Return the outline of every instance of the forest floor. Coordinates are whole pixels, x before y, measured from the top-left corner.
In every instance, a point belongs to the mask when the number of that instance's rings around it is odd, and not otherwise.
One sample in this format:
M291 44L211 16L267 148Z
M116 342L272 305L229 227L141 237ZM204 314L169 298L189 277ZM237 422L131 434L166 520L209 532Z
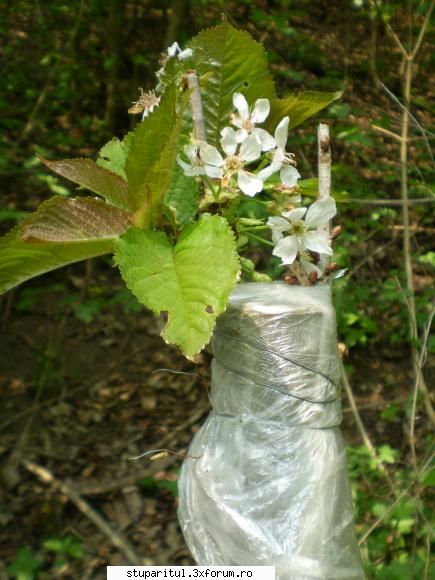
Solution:
M76 558L61 553L36 551L36 556L44 559L38 578L105 579L105 565L128 564L128 546L137 554L138 560L157 565L188 565L193 563L177 523L177 498L174 484L182 459L176 455L151 462L148 457L136 460L129 459L150 450L164 448L185 455L190 440L209 412L208 392L210 354L203 353L197 366L187 361L160 339L158 322L145 311L124 313L120 305L105 308L88 323L77 320L70 307L60 306L62 295L56 285L56 273L32 284L25 295L12 295L3 314L0 353L8 353L2 360L0 372L0 432L1 482L8 491L0 496L2 536L0 543L0 561L11 563L20 548L37 545L41 538L59 538L70 536L80 539L87 551ZM411 380L407 353L372 351L353 351L347 362L353 366L355 396L366 427L378 444L389 443L396 448L407 442L400 421L386 423L380 420L380 411L390 403L406 401ZM360 445L361 441L348 402L344 400L343 434L347 445ZM96 285L111 288L114 294L122 286L114 270L102 266L97 271ZM109 534L96 525L88 513L71 501L71 489L87 502L91 511L110 523L113 532ZM69 293L82 280L83 264L68 268ZM32 464L49 471L55 482L47 482ZM124 549L117 548L115 535L124 541ZM6 579L5 569L0 567L0 580ZM67 491L58 486L66 483L69 487ZM37 299L28 303L32 294Z

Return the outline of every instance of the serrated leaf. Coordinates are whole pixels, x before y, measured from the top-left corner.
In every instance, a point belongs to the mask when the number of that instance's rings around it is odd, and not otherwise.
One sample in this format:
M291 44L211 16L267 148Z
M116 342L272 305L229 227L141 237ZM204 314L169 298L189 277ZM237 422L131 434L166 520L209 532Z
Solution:
M178 115L176 109L176 95L174 86L168 88L161 99L159 106L139 124L133 135L129 153L126 164L126 171L130 198L133 202L135 210L139 210L142 216L141 223L146 227L157 224L160 218L164 194L170 184L175 163L182 113L185 101L182 105Z
M252 38L247 32L235 29L225 19L222 24L199 33L189 44L193 51L192 66L197 72L200 77L204 77L207 89L202 92L203 104L208 140L212 145L217 146L219 142L221 129L230 123L229 115L233 110L232 97L234 92L240 92L244 94L249 104L253 104L257 98L275 98L275 90L273 81L268 68L266 53L263 46Z
M126 181L127 177L125 171L125 165L132 139L132 133L128 133L123 139L122 141L115 137L101 148L97 162L98 165L115 173L121 177Z
M341 97L342 91L334 92L326 92L304 91L298 93L292 94L282 99L275 99L271 100L271 111L266 123L267 128L273 132L277 125L284 116L290 116L289 129L292 129L327 106L335 100Z
M72 242L114 238L118 237L131 227L131 216L125 212L101 200L90 198L72 198L54 197L40 205L39 209L21 224L21 237L23 241L44 242Z
M164 203L166 207L172 214L177 224L184 227L193 221L198 211L199 201L200 196L198 184L194 178L185 176L180 167L176 166L173 175L170 187L166 192L164 198Z
M100 166L90 159L71 159L52 161L40 158L45 165L54 172L87 189L105 198L108 202L117 207L128 211L134 209L129 198L127 184L125 180L115 173Z
M128 231L118 242L115 257L116 262L128 287L140 302L158 314L162 312L168 312L168 321L162 333L163 338L169 343L178 345L189 359L193 357L209 342L218 315L224 311L231 290L238 280L239 266L233 234L225 219L221 217L204 214L199 221L185 228L175 248L163 232L147 231L134 228Z
M50 200L41 206L40 211L51 216L49 221L53 228L48 227L44 228L39 220L38 212L23 222L8 234L0 239L0 294L25 281L39 275L75 262L95 257L113 252L115 236L107 237L109 226L104 226L104 232L94 229L91 238L89 233L87 238L78 238L79 233L76 229L74 241L65 241L59 242L47 241L47 237L51 235L61 236L59 228L63 226L58 210L52 209L62 202L71 202L63 198L55 198L54 202ZM112 233L119 235L121 229L119 220L112 221ZM23 240L23 234L26 238L40 236L38 240L30 241ZM70 228L70 236L75 229L66 221L64 228ZM110 210L116 209L105 206Z

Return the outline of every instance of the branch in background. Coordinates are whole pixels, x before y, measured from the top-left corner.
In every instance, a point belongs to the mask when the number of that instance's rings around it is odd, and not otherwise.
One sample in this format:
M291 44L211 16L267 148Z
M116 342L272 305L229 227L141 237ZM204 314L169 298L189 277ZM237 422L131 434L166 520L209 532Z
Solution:
M435 307L433 307L426 324L423 335L423 343L420 351L420 355L418 363L419 373L415 379L415 383L413 395L410 423L410 436L409 434L412 455L415 469L417 466L417 461L415 443L415 428L417 405L419 389L419 379L427 357L427 344L435 312Z
M385 205L394 206L403 206L403 200L381 199L366 199L350 198L346 198L346 202L348 202L366 205L385 206ZM408 199L406 203L409 205L422 205L426 204L435 203L435 196L433 197Z
M418 483L422 475L425 474L431 464L434 455L431 451L429 459L425 461L423 467L419 470L416 469L414 480L404 491L400 493L392 480L384 463L379 457L371 441L361 418L343 363L340 358L341 376L347 397L349 401L350 407L355 419L356 424L364 444L388 483L392 493L396 499L365 533L359 541L359 545L363 544L371 533L380 525L385 518L400 502L409 491L414 484ZM421 508L417 507L420 516L430 527L430 524ZM418 487L415 497L419 497L419 491Z
M408 155L409 127L411 122L420 130L424 138L432 159L433 157L427 138L426 132L410 111L411 105L411 94L413 73L412 69L416 55L421 47L431 14L435 4L435 0L432 1L424 19L414 46L410 46L408 52L388 21L386 24L387 30L404 56L403 93L403 104L382 82L382 87L388 95L400 108L402 112L401 123L401 135L391 134L400 142L400 178L403 233L403 255L406 284L406 294L405 298L409 315L409 335L411 346L411 354L415 384L414 396L416 399L418 391L422 391L426 411L432 424L435 425L435 414L424 378L420 362L421 356L418 347L418 332L415 299L414 281L411 248L411 233L409 211L408 171ZM414 467L417 468L414 443L412 439L410 444ZM415 412L410 419L410 429L411 439L415 426ZM374 0L376 5L379 11L379 4Z
M128 541L124 538L111 527L68 483L62 482L55 478L50 471L45 468L31 462L24 461L23 464L27 470L35 475L44 483L49 485L55 490L66 496L110 541L113 545L117 547L131 565L138 565L140 562L143 565L152 565L149 560L145 560L137 555L135 551Z
M401 501L408 493L411 488L415 485L418 484L420 479L424 475L429 471L431 463L434 458L434 454L432 454L424 464L420 470L416 473L415 477L411 483L398 495L396 499L382 514L365 533L358 542L359 546L365 543L370 534L375 530Z

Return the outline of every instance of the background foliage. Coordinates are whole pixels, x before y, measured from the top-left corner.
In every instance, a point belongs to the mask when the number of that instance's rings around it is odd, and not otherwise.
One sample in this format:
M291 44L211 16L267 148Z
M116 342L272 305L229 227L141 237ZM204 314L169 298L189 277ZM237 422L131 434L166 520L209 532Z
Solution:
M204 0L17 1L9 0L0 7L2 87L0 94L0 226L5 232L50 195L71 196L75 187L44 169L35 153L50 159L93 156L114 134L121 138L138 123L126 110L138 97L138 87L153 88L159 55L174 39L182 44L203 28L219 22L221 13L265 44L278 91L344 89L344 96L318 117L330 123L333 139L333 178L344 232L335 246L338 267L349 268L347 276L335 283L335 296L340 338L349 353L344 361L371 447L362 438L345 398L344 431L349 447L349 463L355 499L357 529L369 578L429 578L432 505L428 494L434 482L430 464L434 446L423 399L417 398L417 414L412 414L414 386L409 343L409 302L402 257L403 224L400 204L399 143L385 132L401 132L403 58L388 29L389 25L405 44L416 38L430 1L384 2L336 0L326 3L319 0L215 2ZM150 413L163 425L177 426L177 409L208 411L203 388L169 380L170 396L149 378L145 389L141 378L162 366L207 375L208 355L204 355L201 370L188 366L158 341L142 342L141 333L153 336L152 323L121 285L108 260L98 264L77 265L32 281L2 299L2 350L7 355L2 362L0 427L3 435L0 451L5 467L1 477L2 485L19 498L13 506L0 499L0 514L8 535L0 544L0 576L16 578L101 577L105 560L114 558L92 543L90 530L80 533L74 522L77 514L58 498L45 496L43 504L35 502L32 476L20 465L24 458L46 465L62 477L90 477L79 462L60 463L47 440L69 449L68 435L57 436L46 410L64 404L81 406L73 385L99 383L78 350L72 353L70 327L90 349L101 349L101 340L86 342L86 336L130 336L142 349L137 380L114 346L113 353L130 387L119 392L137 396L145 416L130 417L136 432L148 424ZM433 163L429 145L433 111L433 53L428 49L434 32L429 24L420 54L414 63L408 169L410 198L433 200ZM434 245L433 202L410 205L410 228L419 347L428 386L432 373L435 342L429 331L433 301ZM296 155L303 178L316 176L315 121L310 121L295 128L288 145ZM168 511L162 524L175 519L174 475L168 467L141 485L143 501L161 500ZM153 539L143 543L132 527L126 531L137 550L157 563L189 562L177 557L178 534L166 552L153 551ZM110 424L89 423L85 413L78 419L86 433L86 445L94 445L103 429L116 430L123 411L117 402L115 415L99 410ZM251 257L270 274L279 275L281 269L258 248ZM139 450L160 438L147 428ZM67 374L70 358L86 370ZM105 459L87 458L98 474ZM190 438L190 424L186 436L171 444L181 449ZM34 408L31 421L18 419L27 408ZM34 325L38 325L38 344L31 341ZM144 516L145 527L155 515ZM32 450L29 436L39 443ZM33 514L25 518L27 504ZM125 442L125 431L117 434Z

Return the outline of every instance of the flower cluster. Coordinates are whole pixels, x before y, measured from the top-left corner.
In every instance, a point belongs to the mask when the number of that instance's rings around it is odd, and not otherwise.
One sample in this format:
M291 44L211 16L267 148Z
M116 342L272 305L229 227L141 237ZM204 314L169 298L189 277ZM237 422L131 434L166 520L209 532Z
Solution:
M232 189L236 187L244 194L251 197L261 192L264 188L264 183L273 175L279 172L281 187L290 193L296 186L300 175L295 166L294 155L285 151L289 127L289 117L285 117L278 123L273 136L264 129L257 126L265 121L270 111L270 101L265 98L257 99L251 110L246 99L241 93L234 93L233 104L236 111L231 114L231 126L227 126L222 129L220 143L222 152L205 141L196 141L184 147L185 159L179 156L177 160L186 176L203 176L207 179L220 181L221 187ZM279 216L269 217L266 224L272 231L272 239L274 244L273 255L280 257L283 265L291 265L297 258L307 273L315 272L319 276L323 274L320 268L314 263L311 252L326 256L332 254L330 237L325 226L336 213L335 201L331 198L314 202L309 208L299 207L284 212ZM257 169L252 169L253 163L257 163Z
M336 206L334 198L328 198L324 200L317 200L308 208L300 207L284 213L280 216L269 217L267 223L272 231L272 238L275 245L273 255L280 257L284 265L291 265L299 253L301 264L308 273L315 271L318 275L322 273L320 269L313 264L307 250L322 255L331 255L332 251L329 234L323 228L336 214ZM284 233L289 234L284 237Z
M215 147L203 141L185 146L184 151L188 161L178 158L178 162L184 171L185 175L205 175L213 179L220 179L222 187L231 187L234 178L237 182L237 186L243 194L251 197L262 191L265 181L279 171L282 183L287 187L294 187L300 175L294 166L293 157L285 151L285 145L287 138L289 118L285 117L278 126L273 137L264 129L257 126L265 121L270 111L270 105L269 100L265 98L256 100L254 107L250 109L245 97L240 93L234 93L233 98L233 104L237 112L231 115L231 126L224 127L221 132L220 144L224 155ZM257 172L247 169L250 164L262 160ZM272 160L269 165L263 167L268 157ZM267 156L263 157L264 152Z

